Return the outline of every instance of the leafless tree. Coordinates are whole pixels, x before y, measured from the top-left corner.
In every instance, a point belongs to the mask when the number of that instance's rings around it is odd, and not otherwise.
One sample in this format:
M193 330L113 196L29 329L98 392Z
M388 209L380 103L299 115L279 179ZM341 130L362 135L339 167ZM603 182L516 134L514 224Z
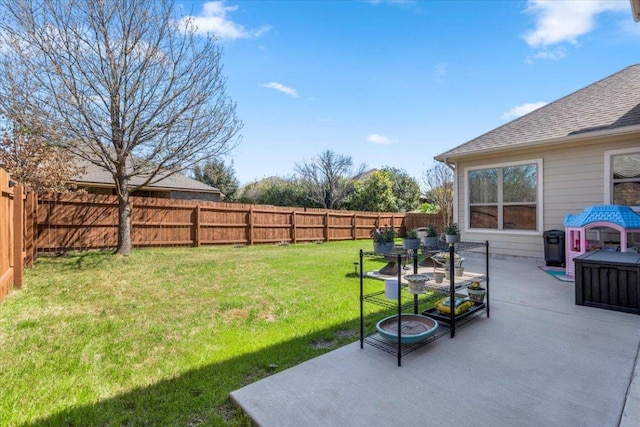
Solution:
M350 156L342 155L336 153L330 150L325 150L311 161L296 164L295 169L307 193L309 200L323 208L330 209L339 209L344 203L346 197L351 187L351 181L354 176L358 175L364 171L365 165L361 165L355 174L353 171L353 162Z
M21 97L31 92L29 84L31 80L30 74L16 76L15 80L5 79L6 86L4 93L8 95L0 99L0 166L10 174L13 180L18 181L29 189L36 192L49 191L63 192L74 188L71 179L85 171L74 160L72 155L58 146L60 133L56 126L25 111Z
M454 194L453 189L453 173L451 169L443 163L435 163L433 166L424 172L423 177L424 191L428 198L439 208L442 219L445 225L452 223Z
M61 146L80 158L106 170L112 175L119 201L118 253L127 254L131 248L130 207L129 196L131 192L192 166L204 159L228 153L239 141L238 133L242 125L236 116L235 105L226 95L226 80L222 75L221 52L213 37L198 37L190 20L177 18L172 0L17 0L2 2L0 9L0 99L7 97L8 82L26 74L33 77L33 91L21 97L24 111L56 125L61 134Z

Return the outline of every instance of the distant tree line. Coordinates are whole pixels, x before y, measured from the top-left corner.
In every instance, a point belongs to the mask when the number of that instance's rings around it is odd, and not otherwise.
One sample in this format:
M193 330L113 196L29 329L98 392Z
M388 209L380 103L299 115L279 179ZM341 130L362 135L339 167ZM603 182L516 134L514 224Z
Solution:
M440 205L449 213L452 203L452 173L445 165L437 164L425 172L423 178L424 190L419 182L402 169L386 166L379 169L366 170L366 165L361 165L356 168L351 157L325 150L312 160L296 164L294 175L282 177L271 177L255 181L240 189L232 163L226 165L221 159L211 160L194 168L194 178L219 189L225 196L226 201L255 204L366 211L401 212L418 211L433 213L441 212Z

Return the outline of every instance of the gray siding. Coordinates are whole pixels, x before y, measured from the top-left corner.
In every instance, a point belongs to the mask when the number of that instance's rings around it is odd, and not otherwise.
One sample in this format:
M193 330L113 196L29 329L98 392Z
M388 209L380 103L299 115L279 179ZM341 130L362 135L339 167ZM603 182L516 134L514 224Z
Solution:
M564 230L563 222L566 215L578 213L588 206L604 204L604 191L605 151L627 148L640 147L640 134L633 139L604 140L589 144L579 143L553 148L533 148L516 152L479 157L456 164L457 193L456 197L457 209L457 221L462 226L462 240L482 241L489 240L491 254L498 256L512 256L544 259L544 242L542 236L543 230L556 229ZM465 167L506 163L542 159L543 177L543 228L534 232L502 231L481 232L468 230L466 218L468 210L465 205Z

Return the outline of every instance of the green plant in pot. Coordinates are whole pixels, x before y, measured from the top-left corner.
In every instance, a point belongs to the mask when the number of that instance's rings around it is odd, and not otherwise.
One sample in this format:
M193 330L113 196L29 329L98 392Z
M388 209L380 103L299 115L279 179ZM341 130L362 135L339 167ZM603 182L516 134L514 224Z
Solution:
M447 244L448 243L455 243L460 241L460 231L459 227L457 223L451 223L453 224L449 224L444 227L444 231Z
M438 236L437 231L434 225L431 224L426 227L426 236L424 240L424 245L427 247L433 247L437 246L438 242Z
M486 293L486 289L481 286L479 282L476 281L467 287L467 291L470 301L477 303L483 303Z
M394 245L395 231L391 228L386 226L382 228L374 228L370 234L373 240L374 252L382 254L389 253L393 251Z
M412 250L420 248L420 239L418 238L418 234L417 229L407 229L406 234L402 241L403 248Z

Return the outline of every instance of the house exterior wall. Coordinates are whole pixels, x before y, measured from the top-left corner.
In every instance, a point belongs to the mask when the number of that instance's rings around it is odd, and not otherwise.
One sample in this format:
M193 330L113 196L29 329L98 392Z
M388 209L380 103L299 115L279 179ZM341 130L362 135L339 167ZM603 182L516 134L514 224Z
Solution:
M218 193L189 192L186 191L171 191L171 199L190 200L216 201L221 201L220 194Z
M551 147L538 147L509 152L486 154L455 163L456 194L455 207L455 216L461 228L463 240L478 241L488 240L490 244L490 252L497 257L511 256L544 259L544 248L543 231L553 229L564 230L563 222L567 214L581 212L586 206L609 204L605 199L605 152L618 149L637 148L640 152L640 133L635 137L601 139L584 143L579 142ZM542 201L539 201L538 213L543 215L536 231L512 230L475 230L469 229L468 219L467 192L465 175L468 169L491 165L541 161L542 167Z

